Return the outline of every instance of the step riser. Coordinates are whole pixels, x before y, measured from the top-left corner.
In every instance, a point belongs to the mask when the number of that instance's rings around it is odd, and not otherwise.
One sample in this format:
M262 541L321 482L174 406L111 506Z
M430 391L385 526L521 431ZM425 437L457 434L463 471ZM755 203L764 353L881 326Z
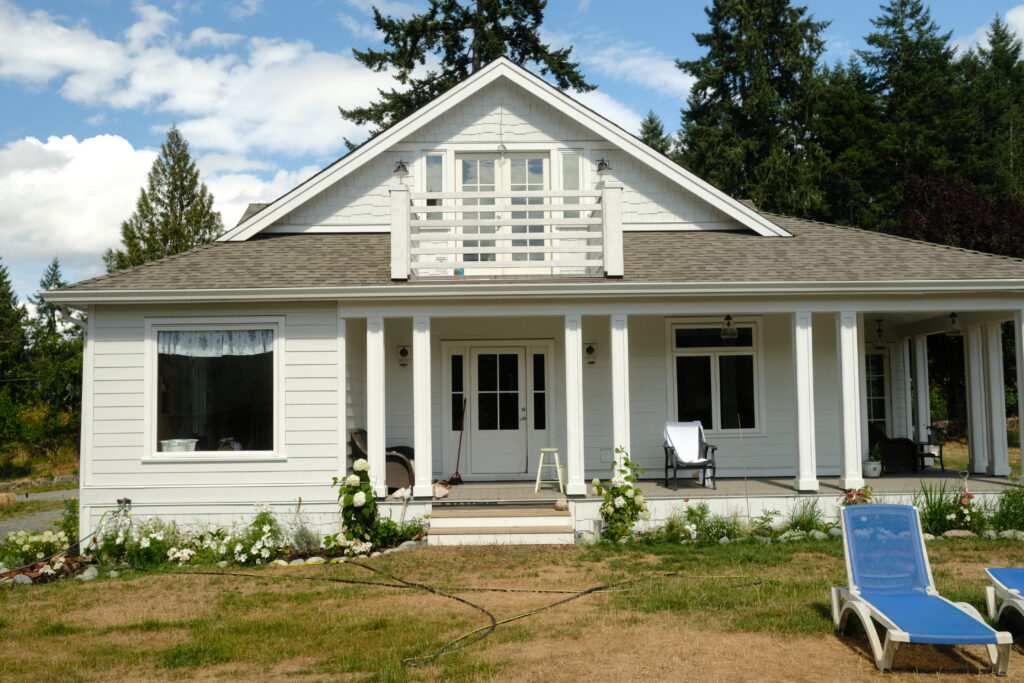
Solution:
M471 527L540 527L545 526L562 527L571 522L571 519L563 516L541 517L437 517L431 516L430 525L432 529Z
M546 544L569 545L575 542L574 533L552 533L550 534L478 534L456 535L428 535L428 545L433 546L495 545L535 545Z

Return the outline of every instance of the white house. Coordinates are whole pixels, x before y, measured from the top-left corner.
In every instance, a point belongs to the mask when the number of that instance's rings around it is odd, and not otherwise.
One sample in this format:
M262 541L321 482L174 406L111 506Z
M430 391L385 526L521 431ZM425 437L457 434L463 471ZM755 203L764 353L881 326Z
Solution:
M84 530L119 498L130 497L138 510L188 520L225 520L250 514L254 502L293 506L298 498L327 523L336 511L330 480L348 467L350 429L364 428L375 487L383 496L385 446L414 446L414 507L428 512L433 481L459 469L467 482L533 480L540 447L559 447L577 529L585 520L586 481L607 474L619 445L657 477L663 464L662 433L665 421L700 419L718 450L719 476L792 477L792 492L817 492L820 477L838 477L842 486L860 486L870 420L892 435L924 440L928 424L926 336L962 326L968 375L972 470L993 475L1008 475L1000 323L1013 319L1020 374L1024 261L765 213L716 190L577 101L507 60L500 60L271 203L255 207L216 243L139 267L81 282L46 295L47 300L87 312L82 425L81 501ZM172 452L160 444L173 439L197 439L196 451Z

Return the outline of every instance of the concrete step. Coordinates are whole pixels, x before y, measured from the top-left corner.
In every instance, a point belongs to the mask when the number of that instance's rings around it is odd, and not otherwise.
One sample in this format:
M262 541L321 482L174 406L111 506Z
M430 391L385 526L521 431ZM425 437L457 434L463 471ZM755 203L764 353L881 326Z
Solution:
M574 544L575 536L572 525L564 525L558 526L470 526L447 528L435 528L432 524L428 539L428 544L434 546L487 545Z
M569 517L571 513L567 510L557 511L552 507L516 507L494 506L473 506L441 507L435 504L431 513L431 519L446 518L481 518L504 517Z

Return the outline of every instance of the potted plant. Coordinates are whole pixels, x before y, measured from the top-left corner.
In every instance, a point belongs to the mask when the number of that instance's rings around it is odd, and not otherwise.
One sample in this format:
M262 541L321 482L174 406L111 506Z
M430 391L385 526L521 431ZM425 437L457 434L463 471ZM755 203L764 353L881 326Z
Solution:
M867 461L862 463L863 469L863 476L866 478L877 478L881 476L882 470L882 461L880 444L875 444L870 450Z

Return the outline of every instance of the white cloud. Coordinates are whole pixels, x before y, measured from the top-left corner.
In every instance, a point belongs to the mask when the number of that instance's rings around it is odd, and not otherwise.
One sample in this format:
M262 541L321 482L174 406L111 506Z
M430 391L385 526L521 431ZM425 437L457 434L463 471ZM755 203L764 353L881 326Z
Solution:
M416 7L412 4L395 0L346 0L346 3L353 8L368 14L370 14L375 6L384 16L389 16L406 17L411 15L416 11Z
M367 40L381 41L384 36L382 32L378 31L372 22L363 22L348 14L340 13L337 20L354 35Z
M586 12L589 10L593 0L579 0L577 8L577 12L582 13Z
M93 126L98 126L103 124L107 121L107 117L104 112L100 112L85 119L86 123Z
M372 73L349 56L319 51L309 42L254 38L247 41L241 54L222 52L206 57L189 57L182 52L200 43L214 47L235 43L235 35L199 28L188 38L167 35L174 18L161 10L145 5L135 7L139 20L126 31L121 42L100 38L84 26L66 27L44 12L25 13L5 0L0 0L0 78L41 85L63 78L59 93L68 100L90 105L149 110L168 114L168 123L176 121L196 149L239 155L257 151L295 155L340 153L344 138L360 139L363 131L338 117L337 106L352 107L373 100L379 88L393 83L389 75Z
M205 176L223 172L260 171L272 170L272 166L269 162L252 159L241 155L236 155L213 153L198 158L196 162L201 172Z
M185 42L185 47L199 47L203 46L220 47L227 47L236 43L244 38L244 36L237 34L219 32L212 28L208 27L201 27L194 30Z
M214 196L216 209L221 212L225 227L229 229L236 225L248 204L256 202L268 203L279 197L321 169L310 166L294 171L279 170L271 180L265 180L256 175L244 173L231 173L211 177L206 180L209 189Z
M987 48L989 43L987 34L991 23L987 23L969 34L952 39L952 48L962 53L979 47ZM1010 30L1019 38L1024 38L1024 5L1017 5L1006 11L1004 18Z
M49 138L45 142L29 137L8 144L0 150L0 256L11 268L16 288L24 295L33 291L47 263L55 256L60 257L66 277L78 279L103 273L100 256L105 249L118 244L120 223L132 213L135 200L156 155L156 151L135 149L128 141L118 136L100 135L80 141L71 136Z
M597 51L580 51L579 57L587 71L593 71L620 80L632 83L670 97L685 100L696 79L677 68L674 59L652 48L629 42L618 42Z
M643 115L607 94L599 90L589 92L583 93L571 93L572 97L599 114L615 123L627 131L634 134L638 132Z
M228 12L234 19L239 20L248 18L258 13L262 10L263 0L240 0L237 2L231 3L227 6Z

